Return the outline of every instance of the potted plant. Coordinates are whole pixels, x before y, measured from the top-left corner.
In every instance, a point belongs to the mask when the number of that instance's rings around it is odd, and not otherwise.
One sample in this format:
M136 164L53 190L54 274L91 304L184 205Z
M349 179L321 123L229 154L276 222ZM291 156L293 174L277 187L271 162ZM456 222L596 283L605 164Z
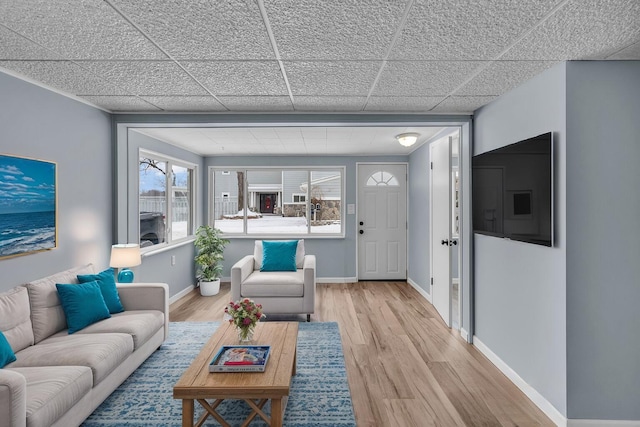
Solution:
M207 225L201 225L196 232L196 238L194 244L197 250L195 261L197 268L197 276L199 283L201 295L206 296L216 295L219 291L220 287L220 278L223 268L222 264L224 248L229 242L229 240L222 238L220 230Z

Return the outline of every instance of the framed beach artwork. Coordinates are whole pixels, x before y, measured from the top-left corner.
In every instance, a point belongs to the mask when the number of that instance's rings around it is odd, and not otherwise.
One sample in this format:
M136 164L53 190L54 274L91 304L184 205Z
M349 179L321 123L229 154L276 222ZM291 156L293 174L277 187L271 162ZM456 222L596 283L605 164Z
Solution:
M0 154L0 258L7 258L56 248L57 244L56 216L56 164L52 162Z

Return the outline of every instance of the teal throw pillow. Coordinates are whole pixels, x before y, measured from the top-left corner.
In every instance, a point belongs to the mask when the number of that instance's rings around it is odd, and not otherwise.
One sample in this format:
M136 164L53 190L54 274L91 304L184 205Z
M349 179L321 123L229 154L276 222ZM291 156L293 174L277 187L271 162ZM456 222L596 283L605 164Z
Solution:
M0 330L0 368L2 368L8 364L12 362L16 361L16 357L11 347L4 334Z
M296 271L296 251L298 242L296 239L291 241L263 241L263 257L261 271Z
M60 301L66 318L68 329L68 333L72 334L98 321L111 317L102 294L100 286L97 281L94 281L81 284L56 284Z
M101 291L106 304L111 314L119 313L124 311L124 307L122 306L116 286L115 277L113 268L110 268L95 275L76 275L80 283L85 283L94 281L98 282Z

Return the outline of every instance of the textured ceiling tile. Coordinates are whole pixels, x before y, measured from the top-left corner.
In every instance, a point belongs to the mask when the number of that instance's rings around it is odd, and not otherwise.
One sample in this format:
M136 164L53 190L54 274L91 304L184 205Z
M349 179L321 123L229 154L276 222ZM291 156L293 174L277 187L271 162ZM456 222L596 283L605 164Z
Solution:
M381 111L392 112L396 111L403 112L423 112L431 110L437 103L443 99L443 96L435 97L431 97L427 96L423 97L407 97L371 97L368 102L365 108L365 111Z
M500 95L516 87L552 66L556 62L550 61L499 61L490 65L463 87L456 91L454 95Z
M127 88L132 94L139 95L207 95L208 93L181 68L172 61L138 61L134 62L124 61L78 61L79 64L91 70L94 74L99 75L111 82L116 82L123 87Z
M294 111L289 96L219 96L220 101L231 111L249 112L252 111L260 112L279 111Z
M56 59L60 59L60 57L50 50L46 49L31 41L0 25L0 60L25 60L32 59L37 60Z
M101 0L84 0L80 1L58 0L19 0L21 1L0 1L0 23L46 47L55 51L64 59L126 59L137 58L150 59L165 58L164 54L159 50L105 2Z
M340 0L319 0L303 2L294 2L290 0L265 0L265 7L282 59L298 60L319 59L380 59L384 58L399 24L406 4L406 0Z
M160 109L135 96L79 96L82 98L96 105L115 112L120 111L151 111L149 112L160 111Z
M374 82L382 62L378 61L309 61L307 62L284 62L284 66L293 95L357 95L366 96Z
M143 96L143 99L156 106L164 110L169 111L227 111L224 107L211 96Z
M409 17L398 41L391 54L390 59L415 60L427 60L431 59L450 60L492 59L520 36L527 28L531 27L555 6L557 0L522 1L504 0L455 1L429 0L416 0L410 12Z
M447 95L458 86L476 69L484 63L479 61L391 61L387 64L373 93L374 96L417 96L421 95L432 96Z
M112 0L115 6L176 59L275 59L274 54L256 2L244 0L213 1L209 0Z
M609 57L606 59L613 60L640 60L640 41L628 47L623 49Z
M0 61L0 66L14 71L32 79L73 95L117 95L128 94L125 90L97 77L81 67L69 61Z
M450 96L441 103L436 106L432 112L451 113L471 113L473 112L482 106L487 104L497 98L497 96Z
M575 60L586 59L604 59L632 43L640 40L640 0L571 0L508 52L501 59Z
M284 80L277 61L204 61L202 62L180 62L184 67L197 79L215 95L288 95Z
M366 101L366 97L362 97L318 96L294 96L294 106L296 111L321 111L325 112L332 111L336 112L361 111Z

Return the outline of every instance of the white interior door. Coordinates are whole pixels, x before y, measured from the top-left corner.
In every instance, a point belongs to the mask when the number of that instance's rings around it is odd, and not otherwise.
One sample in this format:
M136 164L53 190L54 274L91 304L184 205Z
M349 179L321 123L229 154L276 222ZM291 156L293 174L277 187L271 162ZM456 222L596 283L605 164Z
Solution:
M433 305L441 316L447 326L451 326L451 284L450 245L452 245L451 226L451 137L445 137L435 142L430 145L431 177L431 204L431 263L432 281L431 292Z
M359 164L358 170L358 280L406 280L407 272L407 164Z

